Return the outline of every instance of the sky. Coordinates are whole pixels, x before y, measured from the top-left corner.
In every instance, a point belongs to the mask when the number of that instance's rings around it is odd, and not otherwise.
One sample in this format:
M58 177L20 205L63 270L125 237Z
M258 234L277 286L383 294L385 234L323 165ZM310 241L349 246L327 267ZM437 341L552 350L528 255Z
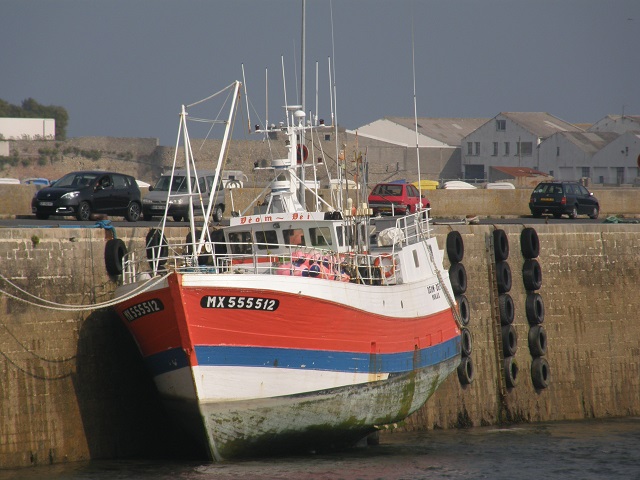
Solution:
M640 0L306 0L306 112L315 111L317 91L319 118L331 118L330 84L336 92L334 110L339 125L352 130L387 116L414 117L414 98L418 117L492 118L500 112L547 112L571 123L594 123L609 114L640 114ZM205 97L238 80L243 81L242 65L250 113L242 112L243 124L283 121L284 91L282 69L284 63L287 103L299 103L302 0L0 0L0 98L16 106L29 97L44 105L64 106L70 116L66 136L157 137L162 145L175 145L180 107ZM235 131L234 138L255 138Z

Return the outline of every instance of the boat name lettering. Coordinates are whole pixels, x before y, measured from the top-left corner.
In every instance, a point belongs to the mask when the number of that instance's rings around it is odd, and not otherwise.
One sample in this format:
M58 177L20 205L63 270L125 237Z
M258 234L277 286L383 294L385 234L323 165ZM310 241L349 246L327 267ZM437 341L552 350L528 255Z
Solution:
M240 309L272 311L276 310L279 306L279 300L275 299L254 297L236 296L213 296L207 295L202 298L200 303L202 308Z
M164 306L160 299L152 299L150 300L141 302L130 307L124 310L123 313L124 317L130 322L131 322L143 316L161 311L164 309Z
M440 284L436 284L432 285L428 285L427 288L428 293L431 294L432 300L436 300L440 298L440 294L439 292L441 289Z
M309 213L293 212L295 213L286 214L283 216L276 216L275 219L272 215L254 216L242 217L239 222L241 225L258 223L265 222L288 220L294 221L303 220L312 220L313 216Z

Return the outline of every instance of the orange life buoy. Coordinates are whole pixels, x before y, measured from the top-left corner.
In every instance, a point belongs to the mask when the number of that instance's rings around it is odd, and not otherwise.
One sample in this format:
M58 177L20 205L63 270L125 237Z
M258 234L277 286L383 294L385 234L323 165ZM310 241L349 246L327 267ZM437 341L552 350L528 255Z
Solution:
M297 163L299 164L303 163L307 160L308 156L308 149L306 145L297 144Z
M380 268L382 273L386 279L394 275L396 266L397 265L395 260L391 254L386 253L378 256L374 262L374 267Z

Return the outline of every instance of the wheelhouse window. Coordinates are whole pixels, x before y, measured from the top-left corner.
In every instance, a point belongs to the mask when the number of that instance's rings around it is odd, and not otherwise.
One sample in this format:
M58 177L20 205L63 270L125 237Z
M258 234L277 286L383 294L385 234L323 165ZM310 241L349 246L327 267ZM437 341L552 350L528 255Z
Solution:
M329 246L332 245L331 232L329 227L318 227L316 228L310 228L309 233L312 246L317 247Z
M283 230L284 243L290 245L305 245L304 229L298 228L296 229L291 229Z
M233 232L229 233L229 240L232 254L252 254L252 239L250 231L242 231L240 232Z
M255 232L256 242L259 250L263 250L272 249L278 248L278 244L277 233L275 230L262 230Z

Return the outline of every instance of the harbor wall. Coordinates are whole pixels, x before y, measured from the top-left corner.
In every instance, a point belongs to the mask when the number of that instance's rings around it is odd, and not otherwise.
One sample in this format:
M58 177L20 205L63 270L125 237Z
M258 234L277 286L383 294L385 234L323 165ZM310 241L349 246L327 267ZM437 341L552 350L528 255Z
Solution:
M104 264L104 246L111 233L100 228L0 228L0 420L0 469L89 459L160 455L173 457L183 444L167 419L133 341L109 308L81 310L60 305L91 305L109 301L117 281L107 275ZM509 263L513 274L511 294L515 305L515 326L519 340L515 357L520 369L517 386L500 395L488 271L487 237L495 227L483 225L441 225L434 228L442 248L449 230L460 231L466 248L463 261L467 274L474 382L462 387L455 373L447 379L426 405L399 427L410 429L459 428L515 422L532 422L640 415L640 325L633 314L640 309L638 286L640 282L640 228L633 224L588 225L554 224L535 226L542 246L539 259L544 277L539 292L544 300L551 382L546 390L534 390L530 376L531 357L527 344L528 324L524 313L526 293L522 280L522 258L519 235L524 225L504 226L510 245ZM117 237L123 239L129 251L141 247L148 229L140 227L117 228ZM169 235L184 240L187 229L174 228ZM49 301L45 309L23 291Z
M454 190L438 189L423 192L432 204L431 216L438 218L463 217L467 215L477 215L485 217L516 216L526 216L531 214L528 205L531 189L496 190L477 189L471 190ZM624 216L637 216L640 200L640 188L609 188L594 190L601 206L601 216L619 215ZM36 185L0 185L0 217L25 216L31 215L31 200L36 191ZM240 189L226 189L226 217L230 216L232 210L242 211L250 205L254 205L263 189L253 188L244 188ZM328 202L331 198L331 191L322 188L318 194ZM307 192L307 203L313 206L313 195ZM354 191L350 194L356 200Z

